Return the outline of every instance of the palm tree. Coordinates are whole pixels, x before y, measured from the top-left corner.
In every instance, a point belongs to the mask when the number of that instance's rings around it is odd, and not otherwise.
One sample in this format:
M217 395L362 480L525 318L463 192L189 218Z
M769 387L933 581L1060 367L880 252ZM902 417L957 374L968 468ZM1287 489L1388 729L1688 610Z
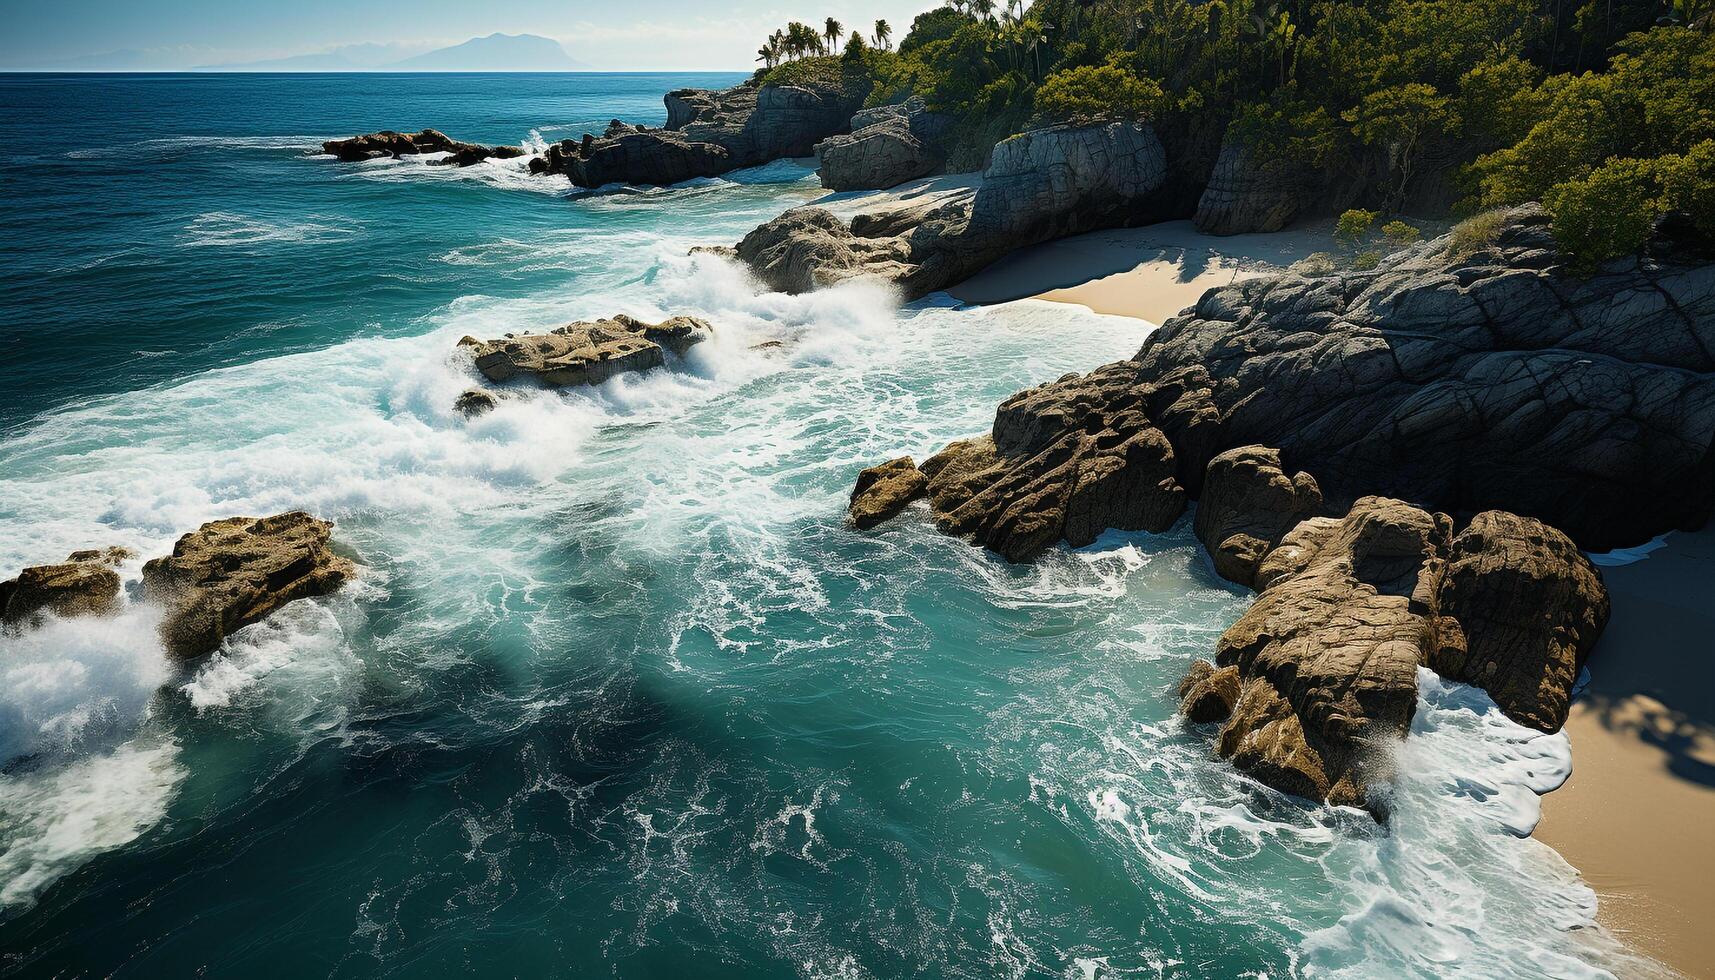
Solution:
M876 47L890 50L891 44L892 29L885 19L878 19L874 25L873 39Z
M827 17L825 23L823 35L827 40L829 51L834 51L838 49L839 38L844 34L844 29L840 22L832 17Z

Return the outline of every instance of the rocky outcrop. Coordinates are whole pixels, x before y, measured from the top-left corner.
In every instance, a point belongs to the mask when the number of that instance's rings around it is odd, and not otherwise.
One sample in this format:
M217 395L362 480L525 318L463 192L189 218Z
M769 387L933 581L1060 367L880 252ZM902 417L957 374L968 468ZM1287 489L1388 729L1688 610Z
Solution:
M332 524L299 511L263 518L240 517L210 522L180 538L169 556L151 560L143 566L143 598L165 608L160 634L169 653L184 660L213 651L227 636L249 624L254 624L291 601L328 594L354 575L354 565L329 548Z
M1115 123L1100 126L1057 127L1021 134L997 145L977 191L894 205L844 221L822 208L797 208L753 230L734 251L771 289L802 292L861 277L894 283L910 300L956 283L1017 248L1070 234L1146 221L1155 216L1150 197L1166 175L1162 146L1149 127Z
M16 627L38 622L43 614L67 617L110 613L118 608L121 582L116 567L135 556L123 547L74 552L62 563L24 568L15 578L0 583L0 625Z
M1194 660L1179 685L1178 690L1182 712L1192 723L1206 723L1223 720L1230 715L1241 691L1241 680L1238 668L1232 665L1216 668L1210 661Z
M1563 530L1588 551L1635 545L1667 530L1703 525L1715 503L1715 265L1641 259L1611 264L1587 279L1564 272L1542 211L1532 205L1507 214L1492 241L1472 242L1467 232L1445 236L1398 254L1378 270L1311 279L1282 275L1216 289L1151 335L1133 363L1153 421L1180 452L1182 479L1193 492L1208 462L1227 448L1255 444L1277 447L1293 467L1311 472L1336 509L1370 493L1388 494L1459 515L1495 509L1536 517Z
M1321 509L1322 495L1314 477L1302 472L1288 476L1283 470L1278 452L1263 446L1247 446L1216 455L1207 468L1194 522L1195 532L1211 556L1218 575L1245 586L1253 585L1257 566L1287 532Z
M815 146L820 183L834 192L888 188L938 171L945 159L939 143L951 126L952 117L927 111L921 98L914 97L906 103L863 110L851 118L851 133L829 137Z
M1609 600L1598 573L1564 534L1540 522L1499 511L1480 512L1452 541L1448 565L1438 593L1439 609L1460 627L1444 631L1429 663L1441 676L1483 687L1510 718L1541 731L1554 732L1565 724L1575 679L1609 618Z
M471 352L476 367L491 381L504 382L520 376L529 377L549 386L596 385L620 374L651 369L665 364L665 351L681 356L711 333L712 327L698 318L681 316L653 325L622 314L611 318L569 324L542 334L519 334L488 341L465 336L458 344Z
M666 185L698 177L707 177L781 158L808 156L819 141L847 130L860 101L840 90L745 84L723 91L679 89L666 95L667 127L654 129L615 122L600 137L589 134L553 145L530 165L534 173L562 173L576 185L593 188L615 183Z
M1014 396L1000 406L991 435L952 443L922 465L934 518L942 531L972 538L1014 561L1024 561L1062 540L1074 547L1090 544L1106 529L1161 531L1170 526L1184 510L1187 496L1176 480L1173 449L1161 433L1147 425L1125 372L1097 372L1085 377L1073 375Z
M484 414L498 407L498 399L493 392L480 388L472 388L464 391L456 398L453 405L454 409L466 417L471 418Z
M924 494L928 480L911 457L905 456L864 470L859 474L850 498L848 515L854 527L865 530L901 512L907 505Z
M338 140L326 141L322 144L323 152L347 162L444 152L451 155L438 162L459 166L468 166L490 158L509 159L525 155L521 148L513 146L487 146L454 140L437 130L427 129L414 134L385 131Z

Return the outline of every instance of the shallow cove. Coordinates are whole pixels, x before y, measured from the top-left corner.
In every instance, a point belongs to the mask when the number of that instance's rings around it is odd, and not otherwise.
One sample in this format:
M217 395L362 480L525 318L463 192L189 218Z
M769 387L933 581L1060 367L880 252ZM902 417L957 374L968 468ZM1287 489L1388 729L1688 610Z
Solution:
M612 116L658 122L660 92L693 79L530 76L541 93L521 108L509 78L370 78L3 79L1 87L69 124L7 162L6 225L34 228L23 269L0 269L9 310L64 304L82 331L19 328L0 460L0 572L100 543L156 554L204 519L301 507L337 521L336 540L366 567L357 587L285 610L188 674L165 663L143 608L12 639L0 664L0 955L9 973L333 975L1057 976L1590 976L1630 966L1591 924L1594 899L1550 849L1513 835L1535 821L1535 793L1565 776L1566 740L1513 727L1475 693L1426 679L1416 734L1402 751L1399 815L1391 826L1279 796L1220 766L1173 715L1172 684L1250 601L1209 573L1184 521L1167 535L1117 535L1019 567L936 533L915 511L868 535L842 526L853 474L904 445L922 454L989 425L995 403L1019 388L1133 353L1140 323L1033 301L975 310L933 300L899 311L885 292L855 285L803 297L757 295L735 268L686 247L733 240L760 220L818 192L794 163L662 191L564 199L499 163L457 172L412 161L350 166L307 157L316 137L433 124L460 138L510 142ZM474 377L453 342L613 313L705 316L717 336L666 369L570 394L528 390L468 423L450 405ZM116 210L115 152L183 191L53 244L41 229ZM13 190L36 167L57 189L28 200ZM71 342L87 373L46 372Z

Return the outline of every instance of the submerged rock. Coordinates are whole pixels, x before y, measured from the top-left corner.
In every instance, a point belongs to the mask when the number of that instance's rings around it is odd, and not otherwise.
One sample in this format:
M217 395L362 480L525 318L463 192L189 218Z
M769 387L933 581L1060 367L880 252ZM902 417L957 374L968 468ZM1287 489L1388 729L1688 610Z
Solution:
M623 373L646 370L665 364L664 350L681 356L713 331L706 322L694 317L680 316L652 325L622 314L612 318L568 324L543 334L523 334L487 341L466 337L459 344L471 350L476 367L491 381L504 382L523 375L554 387L597 384Z
M230 634L262 619L293 600L329 594L356 573L352 562L329 549L332 524L299 511L262 518L237 517L210 522L178 539L171 555L146 562L143 568L143 598L166 609L160 632L168 652L184 660L213 651Z
M1153 216L1151 196L1162 184L1166 171L1163 148L1152 129L1134 124L1115 123L1097 126L1057 127L1023 133L997 145L979 187L973 191L890 205L847 222L820 208L797 208L755 229L737 245L736 254L772 289L800 293L862 276L891 282L911 300L954 284L1017 248L1069 234L1141 222Z
M24 568L15 578L0 583L0 624L15 626L35 622L45 613L66 617L112 613L118 607L121 582L116 567L135 556L124 547L73 552L62 563Z
M472 388L464 391L454 401L454 409L468 418L479 416L495 409L498 405L498 400L494 393L480 388Z

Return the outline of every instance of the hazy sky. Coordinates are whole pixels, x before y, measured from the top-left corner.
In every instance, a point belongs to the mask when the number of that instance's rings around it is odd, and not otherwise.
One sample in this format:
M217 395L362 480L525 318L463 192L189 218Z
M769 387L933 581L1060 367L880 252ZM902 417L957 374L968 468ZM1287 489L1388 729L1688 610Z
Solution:
M851 27L886 17L901 36L915 14L936 5L935 0L724 0L718 3L667 0L309 0L0 0L0 71L50 67L122 50L137 67L161 70L298 55L361 42L414 43L419 49L450 44L495 32L540 34L558 40L573 57L601 69L744 69L752 66L761 37L791 18L819 24L829 14Z

